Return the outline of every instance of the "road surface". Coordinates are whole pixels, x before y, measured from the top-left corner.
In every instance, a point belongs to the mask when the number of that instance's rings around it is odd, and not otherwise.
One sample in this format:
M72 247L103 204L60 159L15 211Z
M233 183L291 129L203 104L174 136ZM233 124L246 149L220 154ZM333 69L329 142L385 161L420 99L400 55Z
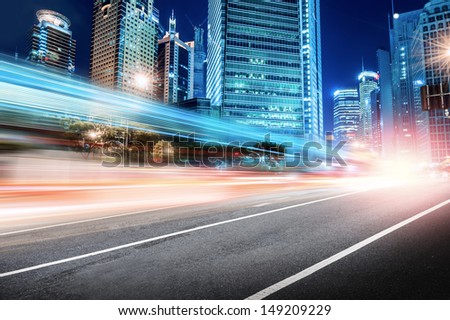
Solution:
M74 213L66 213L61 205L54 207L51 200L38 202L34 197L14 198L23 204L23 213L16 205L0 215L0 299L450 299L450 183L447 179L422 177L411 179L366 178L344 183L333 183L308 186L290 178L284 183L262 183L253 176L245 186L233 186L232 179L219 176L235 193L205 201L175 201L191 195L213 194L216 187L222 195L224 186L211 180L204 184L166 190L165 195L173 199L177 205L158 208L159 202L149 209L141 208L136 212L112 208L104 198L97 199L98 207L79 217ZM150 195L158 190L141 186L138 193ZM124 191L110 188L100 192L105 193ZM279 175L271 178L279 182L287 177ZM29 203L36 205L36 214L31 213ZM71 190L73 197L83 191ZM69 193L61 196L69 201ZM19 209L15 216L13 208Z

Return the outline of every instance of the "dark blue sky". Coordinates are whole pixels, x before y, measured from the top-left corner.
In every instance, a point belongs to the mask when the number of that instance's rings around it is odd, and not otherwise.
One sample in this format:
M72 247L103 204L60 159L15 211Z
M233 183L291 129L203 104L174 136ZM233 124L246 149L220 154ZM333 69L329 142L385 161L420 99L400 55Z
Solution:
M387 17L391 9L391 0L364 1L360 0L322 0L321 5L323 68L323 77L325 129L332 130L332 94L337 89L348 87L357 87L357 76L361 69L361 60L364 56L366 68L375 70L376 66L375 52L379 47L389 49L388 21ZM77 58L76 63L77 73L88 76L92 6L93 0L16 0L2 3L2 18L0 22L1 35L0 40L0 53L14 54L16 46L20 54L23 58L26 40L33 25L36 21L35 12L40 9L49 9L57 11L67 16L72 22L73 35L77 42ZM187 15L195 24L199 24L207 17L207 0L155 0L156 7L160 10L162 24L167 25L168 18L173 8L177 17L178 29L183 40L190 40L193 36L193 30L186 17ZM400 13L422 8L428 0L396 0L395 11Z

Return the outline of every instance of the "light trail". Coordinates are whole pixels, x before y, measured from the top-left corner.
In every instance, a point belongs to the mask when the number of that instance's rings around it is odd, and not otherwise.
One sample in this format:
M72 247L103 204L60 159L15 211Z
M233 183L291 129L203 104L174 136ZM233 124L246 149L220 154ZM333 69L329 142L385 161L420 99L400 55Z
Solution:
M179 133L183 136L188 137L195 133L196 138L201 141L215 141L226 144L233 141L242 143L247 141L258 142L264 141L264 137L269 132L261 128L252 128L174 108L154 102L128 96L97 87L82 80L77 80L57 73L41 70L30 64L13 60L5 56L0 56L0 113L14 112L18 114L17 121L25 127L30 126L45 129L45 124L38 120L45 116L60 118L78 118L121 127L127 126L132 128L155 132L160 134L175 135ZM298 138L271 134L271 141L280 143L291 142L296 146L302 146L304 141ZM1 117L0 122L7 123L13 121L12 117Z

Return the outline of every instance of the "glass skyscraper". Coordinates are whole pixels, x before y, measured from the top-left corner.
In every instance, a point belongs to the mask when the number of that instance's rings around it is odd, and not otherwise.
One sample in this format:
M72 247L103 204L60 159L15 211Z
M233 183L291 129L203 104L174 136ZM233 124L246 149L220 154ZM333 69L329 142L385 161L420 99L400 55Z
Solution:
M303 92L305 124L305 133L307 138L311 140L316 140L323 137L323 104L322 81L321 37L320 16L320 0L300 0L301 10L301 24L302 54L303 76Z
M380 88L381 118L382 118L381 125L382 149L382 154L385 159L394 159L396 155L395 128L393 101L392 78L391 65L391 59L389 51L378 49L377 54L378 68L380 76L379 84Z
M69 19L62 14L49 10L39 10L36 14L39 23L33 27L31 36L27 44L27 60L35 62L43 65L72 73L75 71L76 42L72 37L72 32L70 29L71 23Z
M365 144L370 147L372 147L373 142L372 113L371 93L379 88L378 87L379 74L372 71L364 71L358 76L359 82L359 89L360 109L360 113L361 117L358 132L358 137L359 141Z
M204 39L204 29L200 27L195 27L194 30L195 34L194 43L194 97L201 98L206 98L206 54Z
M91 51L91 58L90 75L93 82L97 85L146 98L155 98L154 78L156 70L158 22L153 9L153 0L94 0Z
M348 89L344 90L339 90L334 93L334 108L333 112L334 118L334 138L338 141L347 141L351 142L356 140L356 134L358 129L360 118L359 96L357 89Z
M381 155L382 150L382 139L383 141L382 133L382 129L381 98L380 89L378 88L371 92L371 117L372 139L371 149L379 155Z
M157 96L159 100L167 104L174 104L189 99L193 97L194 79L194 42L186 43L181 40L179 35L176 31L176 20L172 11L172 15L169 21L169 30L163 38L158 41L158 55L157 90Z
M396 150L398 156L416 154L416 124L414 88L411 84L413 83L413 70L414 66L413 59L411 55L411 48L415 30L419 22L419 16L422 10L418 10L394 15L390 33L392 64L392 80L394 111L395 130Z
M243 0L209 0L207 95L211 100L211 106L222 106L222 117L246 125L264 128L270 132L295 136L310 139L321 139L323 134L322 103L320 29L319 0L271 0L265 1Z
M448 42L450 31L450 1L440 0L433 0L426 4L420 15L414 38L412 55L416 58L417 65L413 84L418 86L425 85L436 85L449 82L450 72L450 62L448 54ZM450 106L446 106L445 110L430 110L428 114L428 119L422 115L427 113L422 111L419 103L417 110L420 116L417 116L418 126L425 126L429 130L421 130L421 135L428 135L428 142L431 148L425 149L431 151L431 161L435 163L440 163L450 158ZM422 136L418 138L423 144L427 142L426 136Z

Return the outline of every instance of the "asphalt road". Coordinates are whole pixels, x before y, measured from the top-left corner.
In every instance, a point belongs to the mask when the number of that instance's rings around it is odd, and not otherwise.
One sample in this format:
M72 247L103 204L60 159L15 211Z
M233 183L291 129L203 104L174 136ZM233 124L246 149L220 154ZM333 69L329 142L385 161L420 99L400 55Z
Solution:
M185 206L87 222L55 226L47 221L47 228L27 231L26 222L16 224L15 229L0 230L0 299L241 299L252 298L283 299L450 299L450 180L421 178L400 183L314 189L285 190L224 200L211 203Z

